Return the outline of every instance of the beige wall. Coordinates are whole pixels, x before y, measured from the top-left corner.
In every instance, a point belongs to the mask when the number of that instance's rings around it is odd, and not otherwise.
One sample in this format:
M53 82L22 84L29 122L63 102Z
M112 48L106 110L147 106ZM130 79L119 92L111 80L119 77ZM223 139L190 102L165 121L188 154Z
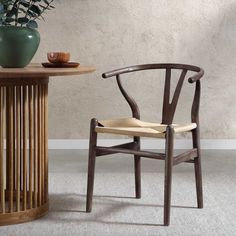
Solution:
M56 9L45 16L46 22L41 21L39 30L41 34L41 45L33 61L38 62L45 61L47 51L71 51L72 59L84 65L95 65L97 69L96 73L77 77L51 78L50 85L49 121L49 138L88 138L89 119L93 117L102 118L129 115L129 110L126 104L122 99L116 87L114 79L105 81L101 79L101 73L108 70L134 64L160 62L178 62L198 65L204 68L206 72L202 86L201 126L203 138L236 138L236 107L234 103L236 96L236 0L200 0L196 1L188 0L147 0L55 0ZM160 119L160 107L162 100L163 81L160 74L151 73L151 77L139 72L136 80L129 79L126 84L134 93L135 97L141 104L143 118L153 121ZM190 107L191 85L185 84L184 95L180 100ZM176 121L184 121L185 117L190 118L189 114L183 107L177 115Z

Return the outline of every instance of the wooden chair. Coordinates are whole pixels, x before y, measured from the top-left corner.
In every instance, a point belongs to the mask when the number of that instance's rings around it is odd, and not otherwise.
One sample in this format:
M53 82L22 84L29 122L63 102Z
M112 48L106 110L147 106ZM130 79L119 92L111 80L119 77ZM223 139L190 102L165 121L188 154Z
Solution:
M201 88L200 83L200 78L204 75L204 71L200 68L195 66L182 64L147 64L132 66L108 72L102 75L103 78L109 78L115 76L120 90L132 110L132 117L112 120L99 121L95 118L91 120L90 133L89 154L88 171L87 198L86 211L91 213L94 182L95 162L96 157L110 154L121 153L130 154L134 155L135 177L135 184L136 198L141 198L141 166L140 157L156 159L165 161L164 203L164 225L168 226L170 222L171 190L172 174L172 167L183 162L193 163L195 168L195 173L198 208L203 208L202 176L201 171L201 158L200 149L199 126L199 115L200 93ZM162 123L153 123L141 121L140 118L139 108L133 98L131 98L123 87L120 78L122 74L145 70L153 70L156 69L163 69L166 71L165 76L165 82L162 115ZM178 100L184 80L188 71L191 71L193 75L187 79L189 83L195 83L195 92L193 98L191 113L191 123L187 124L172 124ZM109 133L119 135L126 135L134 137L132 142L110 147L97 146L97 133ZM192 136L193 148L176 156L173 155L174 138L175 134L180 132L191 132ZM148 151L140 150L140 137L165 138L165 153L157 153ZM171 74L172 70L181 70L181 74L174 93L172 101L170 103L170 94Z

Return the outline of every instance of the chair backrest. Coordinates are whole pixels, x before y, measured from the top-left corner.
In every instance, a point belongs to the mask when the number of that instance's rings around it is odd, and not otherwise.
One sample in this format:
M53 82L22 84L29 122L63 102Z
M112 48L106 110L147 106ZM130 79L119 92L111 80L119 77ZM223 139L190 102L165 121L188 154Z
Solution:
M138 106L134 99L127 93L122 84L120 78L122 74L146 70L163 69L166 71L165 76L165 82L163 103L162 116L162 124L172 124L180 94L183 84L185 78L188 71L197 72L194 75L188 78L189 83L196 83L195 92L191 112L191 118L192 122L198 123L198 119L200 100L200 95L201 91L200 80L204 73L203 69L196 66L183 64L145 64L143 65L139 65L131 66L107 72L102 75L103 78L109 78L115 76L120 90L123 95L131 108L133 117L140 119L140 114ZM172 70L180 70L182 71L175 90L172 100L170 102L170 98L171 78Z

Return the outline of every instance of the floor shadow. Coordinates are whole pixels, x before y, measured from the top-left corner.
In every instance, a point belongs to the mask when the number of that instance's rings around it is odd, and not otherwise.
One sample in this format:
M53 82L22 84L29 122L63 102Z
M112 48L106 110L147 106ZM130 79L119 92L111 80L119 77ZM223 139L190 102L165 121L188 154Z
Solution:
M71 212L86 213L85 207L86 203L86 195L82 194L71 193L67 194L50 194L49 198L50 202L50 211L53 212ZM137 201L133 202L121 202L116 199L131 199L136 200L136 199L135 197L118 196L102 195L94 195L93 202L97 204L101 203L102 205L106 205L117 204L126 206L145 207L158 207L162 208L165 206L158 204L144 204L142 203L142 199L138 199L137 198L138 202ZM171 208L175 208L194 209L198 209L197 207L191 206L172 205ZM99 200L99 203L96 201ZM77 209L79 210L74 210Z
M85 209L86 203L86 194L69 193L65 194L50 194L50 207L49 214L43 218L47 221L53 221L65 223L74 223L78 224L83 223L97 223L113 225L146 226L164 226L163 224L157 223L158 224L150 223L126 222L103 220L102 218L106 218L119 212L125 211L126 208L131 207L154 207L158 209L163 208L163 205L145 204L135 202L133 203L124 201L120 201L117 199L136 199L133 197L120 196L98 195L94 195L94 207L98 204L106 205L103 209L98 212L94 209L92 213L86 213ZM179 206L175 205L171 208L183 208L196 209L196 207L186 206ZM65 214L69 214L72 213L76 213L68 216L70 217L65 217ZM79 219L77 213L83 213ZM99 202L96 201L99 200Z
M52 212L57 212L60 213L58 212L64 213L62 212L67 213L65 212L72 213L87 213L86 210L71 210L63 209L59 209L57 210L49 210Z
M127 222L119 222L103 221L99 221L99 223L108 224L118 225L122 225L137 226L156 226L154 227L159 226L164 226L164 224L157 224L143 223Z
M65 194L67 193L63 194L49 194L49 211L52 212L70 212L85 213L85 195L82 194L72 193Z
M94 195L94 198L108 198L123 199L137 199L135 197L121 196L117 196L103 195Z
M135 199L137 198L133 197L119 196L102 195L94 195L94 199L97 198L109 198L109 200L114 199ZM140 203L142 204L135 202L136 203L131 203L129 202L130 205L132 205L144 207L164 207L164 205L146 204L144 204ZM198 209L198 207L190 206L183 206L175 205L171 205L172 208L179 208L194 209ZM141 199L137 199L138 200L142 201Z

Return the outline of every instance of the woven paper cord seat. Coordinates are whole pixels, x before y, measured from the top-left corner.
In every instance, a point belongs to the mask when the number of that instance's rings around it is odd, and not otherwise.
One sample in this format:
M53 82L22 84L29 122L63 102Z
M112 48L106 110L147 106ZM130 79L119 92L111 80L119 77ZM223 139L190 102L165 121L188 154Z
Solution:
M117 135L139 136L142 137L163 138L165 137L165 134L167 125L158 123L154 123L142 121L135 118L129 117L131 118L124 118L108 120L102 120L97 123L99 124L95 129L97 133L109 133ZM177 133L185 132L190 131L196 128L198 124L194 123L191 123L187 124L172 124L174 128L174 132Z

